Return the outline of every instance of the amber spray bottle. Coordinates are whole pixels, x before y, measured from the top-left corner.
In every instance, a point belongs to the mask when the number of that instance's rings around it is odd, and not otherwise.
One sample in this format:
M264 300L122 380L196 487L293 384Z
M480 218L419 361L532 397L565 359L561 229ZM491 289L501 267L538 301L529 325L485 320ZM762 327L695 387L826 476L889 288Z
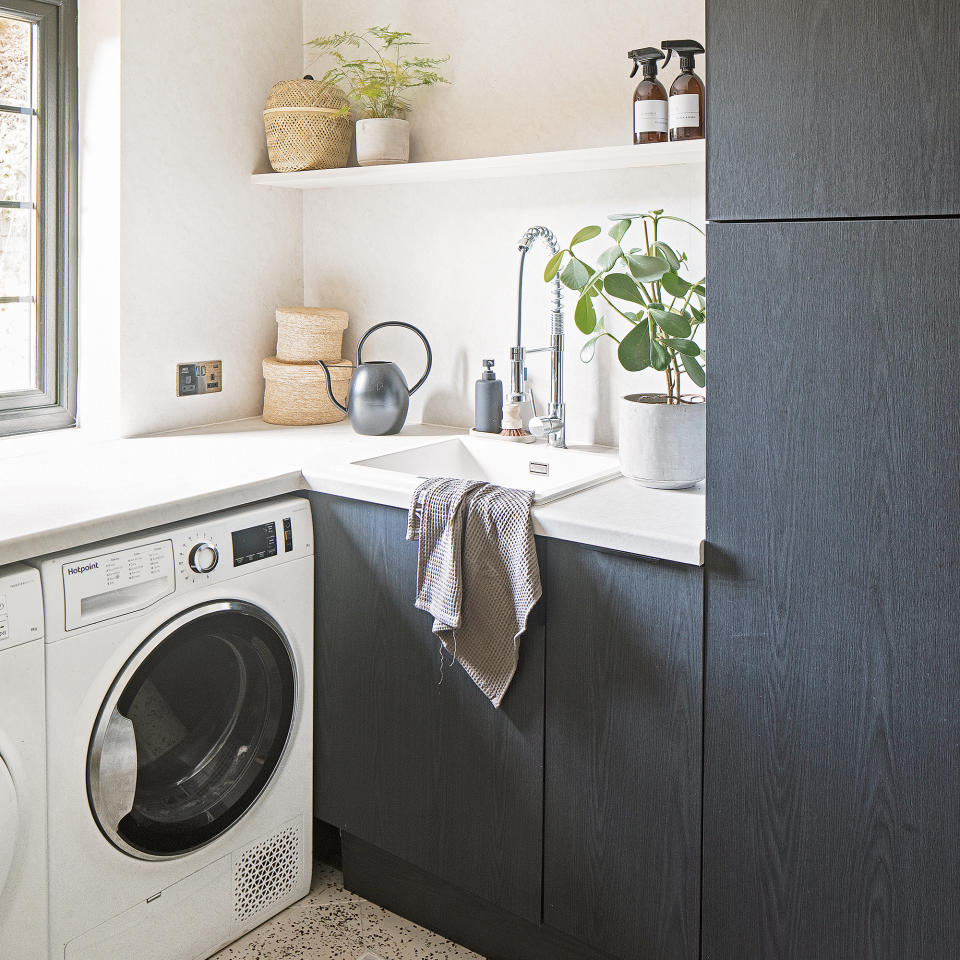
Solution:
M630 77L635 76L642 64L643 70L643 79L636 87L633 98L634 118L633 124L635 145L668 141L667 112L668 100L665 88L657 78L658 61L664 59L664 53L658 48L647 47L630 51L627 56L635 62Z
M667 65L674 51L680 57L681 72L671 85L668 110L669 118L669 136L671 141L701 139L705 136L704 83L694 71L695 55L704 53L704 47L695 40L662 41L661 48L668 51L663 66Z

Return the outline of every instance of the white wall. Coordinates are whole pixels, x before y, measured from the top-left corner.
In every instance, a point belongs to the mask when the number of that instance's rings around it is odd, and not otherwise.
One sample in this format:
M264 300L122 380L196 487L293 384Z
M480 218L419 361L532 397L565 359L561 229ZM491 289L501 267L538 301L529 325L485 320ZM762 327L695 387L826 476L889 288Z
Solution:
M120 271L122 218L121 205L121 0L80 0L78 22L79 130L79 284L78 327L79 360L78 401L79 421L84 430L110 436L119 434L121 427L121 295Z
M81 100L81 408L81 424L126 435L254 415L263 407L260 362L275 342L274 308L302 298L301 203L298 196L253 188L249 174L266 162L261 110L272 83L299 75L301 55L301 8L299 0L166 0L80 0ZM223 359L223 393L200 397L175 397L176 362Z
M574 230L588 223L606 224L607 213L662 208L698 222L704 219L704 187L702 166L487 181L305 193L303 214L305 303L346 308L352 317L345 348L351 350L361 332L382 319L403 319L423 327L435 350L434 374L414 400L411 416L435 422L473 425L473 386L485 357L494 357L504 385L516 318L517 240L528 226L543 222L566 243ZM629 4L598 0L590 5L569 0L537 0L454 5L435 0L304 0L304 38L377 23L408 30L429 43L431 53L452 55L446 71L453 84L417 95L411 120L413 158L423 160L531 152L632 142L632 90L626 50L674 38L704 38L703 0ZM629 391L662 389L662 374L626 374L618 365L609 340L589 367L577 358L583 339L572 323L573 297L567 296L567 395L570 442L616 442L616 398ZM546 248L536 247L527 258L525 316L529 347L546 342L547 289L541 280ZM399 359L412 382L421 362L417 342L387 330L371 343L370 357ZM704 243L689 230L673 234L677 247L689 251L695 269L703 271ZM529 369L539 401L550 392L546 356L530 357ZM667 87L677 71L673 62L664 76ZM598 252L606 245L599 238L590 249ZM323 62L310 67L319 77Z
M252 187L248 174L266 167L261 111L267 90L275 80L297 76L313 55L300 44L318 33L387 22L431 42L431 51L453 55L446 71L454 85L420 93L412 115L414 159L438 159L582 147L630 141L632 86L625 50L669 37L703 37L703 0L625 7L607 0L588 5L562 0L451 6L436 0L302 0L207 0L202 4L141 0L80 0L81 116L81 423L105 432L128 435L258 414L262 403L261 359L274 351L274 308L284 302L342 306L352 314L348 353L363 330L382 319L405 319L422 326L435 347L435 373L413 403L412 417L470 425L474 383L483 357L494 356L503 379L515 321L516 239L532 223L546 223L564 240L578 227L616 211L661 206L698 221L703 218L703 171L685 168L297 194ZM660 376L626 375L608 348L587 368L576 358L583 337L568 322L567 393L572 441L614 441L616 396L633 389L660 389ZM223 394L177 399L174 390L176 361L223 359ZM546 292L539 278L545 256L541 247L528 256L526 322L531 346L545 338ZM420 362L416 343L388 330L370 351L401 360L412 379ZM538 398L547 396L546 358L531 358L530 369ZM679 234L676 241L702 267L703 242Z

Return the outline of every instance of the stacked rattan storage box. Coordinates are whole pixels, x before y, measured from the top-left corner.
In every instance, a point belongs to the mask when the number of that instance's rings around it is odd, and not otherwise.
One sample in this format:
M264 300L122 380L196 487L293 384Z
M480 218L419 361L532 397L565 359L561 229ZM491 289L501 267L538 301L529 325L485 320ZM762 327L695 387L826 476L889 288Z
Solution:
M348 313L334 308L297 307L279 307L276 312L278 327L277 355L263 360L265 387L263 420L269 423L289 425L324 424L341 421L345 415L328 397L325 370L317 361L322 360L329 364L334 397L345 405L353 370L352 363L341 358L343 332L348 324Z

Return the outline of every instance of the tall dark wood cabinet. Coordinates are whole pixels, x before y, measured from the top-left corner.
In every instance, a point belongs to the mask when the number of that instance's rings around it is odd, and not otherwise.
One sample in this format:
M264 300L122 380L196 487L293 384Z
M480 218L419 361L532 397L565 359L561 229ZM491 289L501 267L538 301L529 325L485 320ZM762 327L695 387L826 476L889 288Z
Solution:
M699 947L699 896L702 642L702 569L654 562L550 539L546 547L546 717L544 855L544 923L610 956L630 960L696 960Z
M960 672L958 605L960 583L960 422L955 379L939 362L960 352L960 222L914 220L711 225L710 277L715 321L711 349L708 616L707 620L704 863L704 960L946 960L960 955ZM819 278L837 277L827 294Z
M960 42L960 3L948 0L706 0L707 54L708 219L721 220L948 215L960 215L960 117L957 70Z
M955 3L852 0L802 6L781 0L708 0L708 284L710 292L704 761L702 958L715 960L955 960L960 950L960 637L960 409L952 361L960 346L960 91L951 70L960 38L960 8Z
M500 709L496 711L458 665L441 665L438 639L431 633L432 618L415 609L417 544L405 541L406 511L353 500L311 495L318 556L316 593L315 814L319 819L450 884L535 924L540 920L543 706L543 625L538 614L524 637L522 662Z

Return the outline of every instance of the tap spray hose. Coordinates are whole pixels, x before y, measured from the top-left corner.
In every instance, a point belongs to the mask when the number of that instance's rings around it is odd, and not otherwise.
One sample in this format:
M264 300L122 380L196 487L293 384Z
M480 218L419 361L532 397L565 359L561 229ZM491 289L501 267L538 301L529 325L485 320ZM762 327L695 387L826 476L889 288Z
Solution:
M518 244L521 255L518 291L518 331L517 342L518 346L522 345L521 315L522 311L522 293L524 262L525 256L530 247L538 238L542 239L550 250L551 255L555 255L559 249L557 240L552 231L541 225L530 227L524 234ZM551 335L562 335L563 331L562 304L562 285L558 274L552 282L551 325Z

